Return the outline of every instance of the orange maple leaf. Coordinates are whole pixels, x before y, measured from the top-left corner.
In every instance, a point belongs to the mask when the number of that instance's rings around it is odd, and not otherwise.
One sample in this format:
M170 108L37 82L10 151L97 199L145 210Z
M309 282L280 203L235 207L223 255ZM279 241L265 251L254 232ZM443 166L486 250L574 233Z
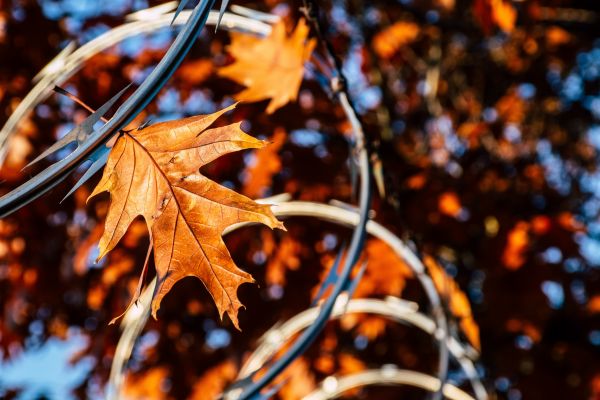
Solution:
M238 101L253 102L271 99L266 111L268 115L297 98L304 71L304 63L309 59L316 44L316 39L307 40L309 29L304 20L300 20L290 37L286 35L284 22L280 22L274 26L270 35L264 39L240 33L231 33L232 42L227 49L235 59L235 62L218 70L219 75L230 79L247 87L247 88L234 96Z
M225 227L242 222L258 222L273 228L285 229L272 213L268 205L260 205L249 199L208 179L200 173L199 169L222 155L244 149L264 147L265 143L246 134L240 128L240 123L208 129L218 117L235 106L231 106L213 114L160 123L143 129L126 133L119 137L111 151L101 180L90 197L105 191L111 192L111 199L104 231L99 243L100 259L117 244L135 218L143 216L150 232L157 275L157 281L152 304L152 313L155 318L162 299L176 282L188 276L195 276L202 281L213 298L221 316L226 312L238 329L237 312L242 305L237 296L237 290L242 283L253 282L252 277L234 264L221 236Z

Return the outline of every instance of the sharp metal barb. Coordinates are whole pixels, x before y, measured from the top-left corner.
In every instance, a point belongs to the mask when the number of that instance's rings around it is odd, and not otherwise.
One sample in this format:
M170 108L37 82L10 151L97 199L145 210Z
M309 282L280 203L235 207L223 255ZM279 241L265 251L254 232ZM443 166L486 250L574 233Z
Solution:
M215 0L201 0L192 13L189 19L161 61L140 86L125 102L116 112L109 122L90 136L89 140L80 146L68 157L52 165L17 188L0 198L0 218L7 216L41 196L59 184L97 149L102 146L116 133L123 128L139 114L155 97L183 60L205 25L211 9L214 4Z
M152 121L150 117L148 120L147 120L138 127L137 130L141 130L140 131L146 128L151 125Z
M190 1L188 0L181 0L174 14L173 19L171 23L171 26L175 21L176 19L187 4Z
M93 161L91 165L69 192L67 193L61 201L61 203L92 177L95 173L102 169L106 162L110 153L110 148L106 147L97 150L92 160Z
M78 142L78 148L93 132L93 127L116 102L131 85L128 85L114 96L97 110L89 116L80 124L74 128L24 167L25 169L35 164L41 160L74 142ZM56 91L62 94L61 90L67 93L69 93L60 88Z
M227 8L229 1L230 0L222 0L219 12L219 16L217 22L215 26L215 32L217 31L219 27L223 16Z

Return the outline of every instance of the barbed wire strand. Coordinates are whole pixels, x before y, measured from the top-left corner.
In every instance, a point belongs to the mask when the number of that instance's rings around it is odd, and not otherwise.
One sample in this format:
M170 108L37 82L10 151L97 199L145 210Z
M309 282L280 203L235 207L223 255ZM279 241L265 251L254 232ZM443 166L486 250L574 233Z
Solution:
M419 312L417 304L389 295L385 300L365 298L347 300L339 297L330 318L337 319L350 314L371 314L381 316L396 322L407 323L416 327L435 338L436 324L434 320L424 314ZM299 332L309 326L316 317L318 310L316 306L299 313L282 324L278 323L270 329L262 336L260 344L245 362L238 375L240 377L245 377L262 365L290 339ZM458 363L470 382L472 388L478 399L484 399L487 395L484 387L476 371L473 361L467 356L471 351L454 337L449 336L447 346L452 356Z
M256 201L265 204L273 204L272 210L277 217L309 217L316 218L348 227L353 227L360 221L357 210L344 207L312 202L296 201L290 201L289 193L276 196ZM368 233L387 243L399 257L404 260L422 286L430 303L439 302L439 296L429 276L425 272L424 266L410 248L403 243L401 239L377 222L370 220L366 227ZM150 314L150 301L153 282L145 291L138 305L132 308L122 321L123 334L118 347L122 352L118 351L114 359L110 375L121 373L132 351L136 338L128 332L136 332L139 326L144 326ZM477 359L478 353L472 348L463 346L453 338L449 337L447 346L456 356L466 375L470 379L476 398L480 400L486 400L488 396L485 388L481 382L477 372L472 363L472 359ZM439 326L439 319L434 316L433 325L422 322L419 324L435 335ZM248 376L258 367L257 363L253 362L251 367L245 366L240 372L240 378ZM227 234L243 226L252 225L247 223L241 223L230 226L223 233ZM134 317L127 317L130 312ZM437 335L438 341L441 335Z
M350 109L352 112L346 112L350 117L356 119L356 123L359 123L356 111L349 102L349 97L347 79L343 72L343 64L341 59L337 56L331 43L325 35L325 26L322 19L318 3L316 0L303 0L303 13L312 26L321 44L324 48L336 74L336 79L331 79L331 90L339 99L345 109ZM446 344L446 338L449 330L446 315L441 303L436 301L432 303L434 314L438 320L438 331L436 334L440 336L438 343L440 347L440 355L438 363L438 378L443 382L447 379L449 364L449 353ZM376 153L371 151L372 146L368 146L371 153L371 159L376 165L382 166ZM381 175L378 174L376 179L378 189L383 196L383 181ZM441 389L433 395L433 400L441 400L442 395ZM363 143L357 144L356 149L360 148L366 144L363 133Z
M91 135L67 157L51 165L15 189L0 198L0 218L7 216L46 193L68 177L78 167L84 162L89 159L117 133L136 117L154 98L169 79L181 63L200 33L205 24L215 0L201 0L192 12L187 22L158 64L144 81L118 109L109 122Z
M162 5L131 14L127 18L130 22L111 29L76 49L76 44L71 42L51 61L38 73L34 79L37 83L22 100L0 130L0 166L3 163L9 150L9 142L16 132L20 122L29 115L35 107L47 99L53 92L52 87L61 85L78 72L85 62L97 54L133 36L151 33L159 29L170 27L172 22L174 27L179 27L185 24L193 13L188 10L182 11L173 22L174 13L161 14L166 8ZM227 30L236 30L248 32L261 36L268 36L271 31L271 26L267 23L251 19L247 17L226 12L223 16L220 26ZM205 24L214 26L218 20L219 12L211 10Z

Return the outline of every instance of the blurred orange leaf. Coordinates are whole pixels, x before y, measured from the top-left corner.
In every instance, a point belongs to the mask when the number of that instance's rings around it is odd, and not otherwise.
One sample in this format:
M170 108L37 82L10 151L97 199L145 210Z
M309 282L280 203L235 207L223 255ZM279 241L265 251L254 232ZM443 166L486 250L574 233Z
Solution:
M493 26L496 26L505 32L509 33L512 32L515 27L517 16L517 12L513 5L508 0L476 0L473 4L473 11L476 18L482 27L486 34L492 33Z
M374 316L363 316L363 317L360 323L357 327L357 332L371 340L375 339L381 335L385 332L386 324L386 320L380 317Z
M236 377L238 370L235 363L231 360L227 360L210 369L202 375L194 385L189 400L193 400L216 399L223 391Z
M487 124L480 122L466 122L458 126L457 133L460 137L465 138L468 142L470 148L474 148L478 147L480 138L488 129Z
M75 273L79 275L83 275L87 270L91 251L94 249L101 237L104 230L103 224L97 224L92 230L83 242L78 246L74 256L73 264Z
M364 256L368 263L363 277L359 283L355 295L357 297L370 297L374 295L385 295L400 296L406 284L406 279L413 277L412 271L400 257L384 242L378 239L369 239L365 245Z
M495 106L500 119L507 123L520 123L524 120L526 111L526 105L524 100L520 98L515 89L510 89L503 97L499 99Z
M386 243L378 239L369 239L365 245L363 259L358 261L358 265L367 260L367 268L356 289L354 296L358 298L365 298L377 296L400 296L405 287L407 279L413 277L412 270ZM341 321L342 327L347 330L356 327L358 333L366 336L370 339L374 339L385 331L385 321L378 318L355 314L344 315ZM324 277L333 264L333 259L327 257L326 263L327 267L324 272Z
M507 236L507 242L502 255L502 261L506 268L513 270L519 269L526 262L526 253L529 246L529 239L530 223L523 221L519 221L509 232Z
M478 350L480 349L480 343L479 328L473 319L471 307L468 299L465 293L460 289L456 283L437 262L432 256L425 255L423 261L433 281L434 285L442 298L445 299L452 314L460 320L460 326L463 332L473 347Z
M438 201L438 208L441 213L454 218L458 217L462 210L462 206L460 200L455 192L444 192L439 196Z
M557 221L560 226L564 229L568 231L575 232L582 232L586 230L584 224L576 219L576 218L572 213L568 212L561 212L557 217Z
M156 400L167 399L167 396L163 389L163 384L168 375L168 370L164 367L156 367L139 374L126 376L122 391L122 396L124 400Z
M542 235L548 233L551 227L552 223L551 219L547 216L543 215L539 215L531 218L531 226L532 230L535 234Z
M572 39L572 35L565 30L559 27L555 26L550 26L545 31L546 43L551 47L556 47L565 44L569 43Z
M519 333L523 333L529 337L534 343L538 343L541 339L542 335L539 329L529 321L518 319L513 318L507 321L506 326L507 331L515 334Z
M176 76L186 80L190 84L197 85L205 81L212 74L213 70L213 64L211 60L205 59L197 59L199 60L188 61L184 63L178 68L176 72Z
M302 18L290 36L286 35L285 23L279 22L273 26L271 34L266 38L260 38L240 33L232 33L228 50L235 59L233 64L218 69L218 75L231 79L247 88L235 96L237 100L245 102L253 102L271 99L266 111L269 115L296 98L301 84L304 72L304 63L309 59L316 44L316 39L306 39L310 30Z
M287 235L282 238L273 255L267 264L266 269L266 274L265 279L268 284L273 285L285 285L286 281L286 274L288 270L297 270L300 266L300 260L299 256L302 249L302 244L289 235Z
M587 304L587 309L590 313L595 314L600 313L600 295L597 295L590 298Z
M406 186L410 189L414 190L418 190L424 187L424 186L427 182L427 178L426 174L422 173L421 173L413 175L406 180Z
M412 22L401 21L395 23L389 27L375 35L372 42L375 53L382 58L386 59L391 57L404 46L414 41L418 36L420 29L417 24Z
M242 192L250 198L257 198L265 195L265 190L271 186L273 175L280 171L281 167L281 161L278 153L286 140L287 134L282 128L278 128L275 132L271 140L271 145L265 147L255 152L255 156L253 164L247 167Z
M293 362L287 369L287 373L284 375L280 375L278 379L274 382L285 381L285 383L278 393L282 400L300 400L312 392L316 387L316 381L314 375L311 371L310 366L304 358L299 358Z

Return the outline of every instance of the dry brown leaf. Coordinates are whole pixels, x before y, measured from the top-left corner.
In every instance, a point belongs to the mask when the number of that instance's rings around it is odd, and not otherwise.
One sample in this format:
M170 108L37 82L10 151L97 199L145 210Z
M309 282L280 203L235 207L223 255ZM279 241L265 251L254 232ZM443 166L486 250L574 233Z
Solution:
M411 22L401 21L394 24L374 36L372 44L375 53L382 58L386 59L391 57L404 46L416 40L420 30L419 26L415 23Z
M202 281L215 301L221 317L226 311L234 324L238 328L237 312L242 305L237 296L237 290L242 283L253 282L252 277L234 264L221 236L225 228L238 222L260 222L272 228L284 229L282 223L275 218L268 205L260 205L249 199L208 179L199 172L199 168L225 154L249 148L261 148L266 144L246 134L240 128L240 123L208 129L218 117L235 106L231 106L213 114L160 123L143 129L126 133L118 139L111 151L101 180L90 197L106 191L111 193L111 202L106 219L105 231L99 243L99 259L115 247L135 218L143 216L150 232L158 278L152 304L152 313L155 318L162 299L176 282L188 276L195 276Z
M272 179L275 174L281 170L281 161L278 153L286 140L287 134L282 128L278 128L275 132L271 140L272 144L256 152L255 162L246 169L246 176L242 190L244 194L251 198L255 198L264 196L265 190L271 186Z
M433 281L435 287L442 297L447 303L449 309L455 317L460 320L459 324L466 337L474 348L480 350L480 341L479 328L473 318L470 304L466 295L459 287L456 283L437 262L433 257L425 254L423 261Z
M266 111L269 115L296 98L302 81L304 70L304 63L309 59L316 44L316 39L306 39L310 30L302 18L291 35L287 37L284 23L280 22L273 26L271 34L265 39L240 33L231 33L232 42L227 49L235 59L235 62L218 70L219 75L230 79L247 87L241 92L234 97L239 101L253 102L271 99Z

